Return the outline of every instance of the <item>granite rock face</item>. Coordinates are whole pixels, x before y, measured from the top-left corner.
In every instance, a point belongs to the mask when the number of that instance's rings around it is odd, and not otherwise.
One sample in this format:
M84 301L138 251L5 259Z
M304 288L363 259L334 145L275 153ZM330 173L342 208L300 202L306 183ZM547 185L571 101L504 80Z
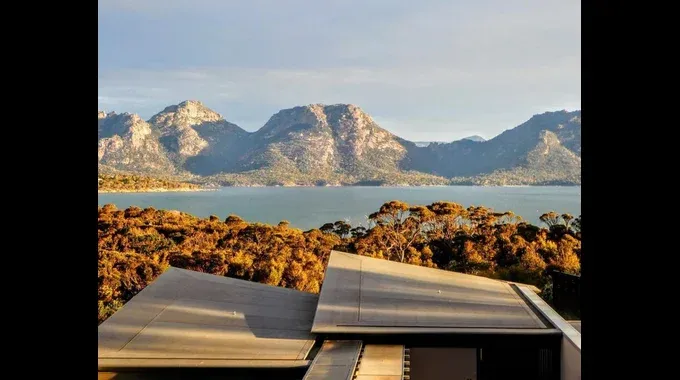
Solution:
M168 158L167 152L159 142L159 135L153 130L152 126L137 115L125 113L121 114L98 112L98 163L116 169L151 174L171 174L175 173L175 168Z
M315 104L282 110L273 115L264 126L255 132L247 132L197 101L188 100L166 108L146 121L135 115L98 112L98 157L100 166L131 172L196 175L201 177L230 176L242 180L248 178L248 184L315 184L384 183L396 178L406 184L461 183L496 185L580 184L581 122L580 111L546 112L489 140L474 136L449 143L415 143L399 138L381 127L360 107L350 104L323 105Z

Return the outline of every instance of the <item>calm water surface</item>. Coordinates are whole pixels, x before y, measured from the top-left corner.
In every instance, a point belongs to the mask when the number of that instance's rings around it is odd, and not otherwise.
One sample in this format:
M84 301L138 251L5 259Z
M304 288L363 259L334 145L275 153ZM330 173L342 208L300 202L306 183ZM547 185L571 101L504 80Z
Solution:
M392 200L401 200L413 205L426 205L436 201L453 201L466 207L472 205L490 207L499 212L510 210L535 224L539 223L539 216L548 211L581 215L581 187L488 187L451 186L447 187L312 187L296 188L274 187L248 188L223 188L216 191L198 192L98 194L99 206L111 203L122 209L134 205L144 208L151 206L158 209L178 210L202 217L216 215L222 219L234 213L247 221L274 224L287 219L292 226L303 229L317 228L325 223L344 219L353 225L366 224L367 215L378 210L383 203Z

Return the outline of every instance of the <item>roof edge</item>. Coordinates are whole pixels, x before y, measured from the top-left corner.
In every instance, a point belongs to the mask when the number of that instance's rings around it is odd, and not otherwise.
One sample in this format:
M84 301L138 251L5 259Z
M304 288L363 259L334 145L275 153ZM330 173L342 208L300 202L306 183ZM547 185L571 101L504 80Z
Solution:
M531 335L558 335L562 333L559 329L551 328L469 328L443 327L411 327L353 326L349 326L341 325L341 326L318 329L311 332L314 334L346 334L379 335L402 334L408 335L443 334L459 335L460 334L508 334Z
M581 350L581 334L579 331L563 318L551 307L535 293L526 287L518 286L519 291L524 294L530 303L563 334L563 337L567 339L580 353Z
M152 368L156 369L163 368L291 368L308 367L311 361L307 360L274 360L222 359L187 359L165 358L98 358L98 371L103 372L134 368L136 369L145 368Z

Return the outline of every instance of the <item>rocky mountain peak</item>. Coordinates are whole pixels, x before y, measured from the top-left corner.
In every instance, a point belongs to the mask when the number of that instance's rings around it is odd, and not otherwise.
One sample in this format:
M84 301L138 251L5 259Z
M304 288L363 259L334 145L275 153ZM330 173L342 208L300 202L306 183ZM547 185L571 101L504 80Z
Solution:
M139 115L126 113L121 114L98 112L98 160L99 164L115 169L149 173L172 173L174 169L157 139L150 124L143 120Z
M329 115L336 115L341 117L345 119L350 119L361 120L367 122L373 122L372 118L365 112L359 107L353 104L336 104L324 106L324 111Z
M187 100L178 104L167 107L162 111L152 117L149 121L160 133L160 142L169 153L171 160L179 167L183 167L189 158L195 158L200 155L204 156L209 155L222 157L224 153L219 150L231 149L239 138L248 135L245 131L234 124L228 122L218 113L205 106L202 102L194 100ZM215 160L229 161L222 158L213 160L210 158L211 165L215 166Z
M98 132L99 138L108 138L117 136L129 138L133 145L137 146L141 145L146 137L152 133L151 126L138 115L126 113L118 114L112 112L102 117L98 112Z
M203 103L201 101L197 100L193 100L189 99L181 102L177 105L180 107L205 107Z
M108 117L113 117L118 116L115 111L108 112L108 113L104 111L98 111L98 120L104 119ZM127 113L122 113L125 114L129 114Z
M148 125L148 123L141 118L138 114L133 114L125 113L121 115L123 115L127 118L128 118L130 123L137 124L142 123L146 125Z
M202 102L194 100L186 100L176 105L168 106L162 111L151 118L149 122L161 129L172 126L177 127L184 128L207 123L222 121L225 120L221 115L205 106Z
M331 105L319 104L309 104L279 111L273 116L259 132L267 138L279 135L285 132L296 132L310 129L325 130L329 133L334 134L343 141L353 136L361 140L371 134L381 138L394 136L378 126L373 119L358 106L351 104L335 104Z
M472 135L474 136L469 136L462 139L462 140L466 140L476 142L483 142L487 140L478 135Z
M299 106L281 110L272 116L262 128L256 133L266 139L270 139L283 133L288 132L293 132L300 129L321 128L328 126L326 115L322 104L311 104L306 106Z

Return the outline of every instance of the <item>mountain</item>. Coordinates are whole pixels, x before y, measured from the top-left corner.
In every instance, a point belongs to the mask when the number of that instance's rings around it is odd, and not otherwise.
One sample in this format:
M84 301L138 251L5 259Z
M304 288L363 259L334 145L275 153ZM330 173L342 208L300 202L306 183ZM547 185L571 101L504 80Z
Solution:
M149 174L171 174L176 171L165 150L159 141L159 135L150 124L141 119L138 115L125 113L119 115L114 112L108 113L98 111L98 160L100 167L116 170L124 170Z
M187 100L176 105L170 106L152 117L149 122L160 134L160 142L168 152L168 156L179 169L202 175L208 175L230 170L243 147L240 143L249 133L236 125L228 122L219 114L211 110L198 101Z
M580 184L580 112L549 112L534 116L528 121L489 140L474 136L449 143L415 143L402 139L379 126L369 115L356 105L346 104L327 105L315 104L282 110L273 115L262 128L253 133L247 132L197 101L189 100L166 108L145 122L136 115L99 112L99 168L129 172L172 175L227 185L348 185L352 184L429 185L454 183L492 185L517 184Z
M427 147L433 144L445 144L447 143L436 141L415 141L417 142L412 142L418 147ZM486 141L483 137L477 135L473 135L473 136L466 137L460 140L468 140L477 142L481 142Z
M267 123L250 137L249 145L250 149L241 159L240 171L276 172L278 178L273 182L300 182L324 184L352 184L364 181L389 181L391 177L400 177L399 163L408 152L396 136L378 126L372 118L357 106L344 104L338 105L327 105L316 104L278 111Z
M524 159L525 162L514 167L496 170L489 174L480 175L470 180L471 184L480 185L560 185L581 184L581 159L577 154L566 148L555 133L547 130L539 132L539 137L535 147L528 151Z
M463 140L467 140L477 142L482 142L487 141L482 137L477 135L473 135L462 139Z
M434 144L424 148L412 148L409 155L410 159L406 164L406 168L447 177L463 177L467 180L458 179L459 182L469 182L483 184L517 185L524 184L580 183L580 154L581 126L580 111L569 112L565 111L557 111L533 116L530 120L491 139L483 142L476 142L464 139L447 144ZM505 182L501 173L514 173ZM484 177L494 173L493 180Z

